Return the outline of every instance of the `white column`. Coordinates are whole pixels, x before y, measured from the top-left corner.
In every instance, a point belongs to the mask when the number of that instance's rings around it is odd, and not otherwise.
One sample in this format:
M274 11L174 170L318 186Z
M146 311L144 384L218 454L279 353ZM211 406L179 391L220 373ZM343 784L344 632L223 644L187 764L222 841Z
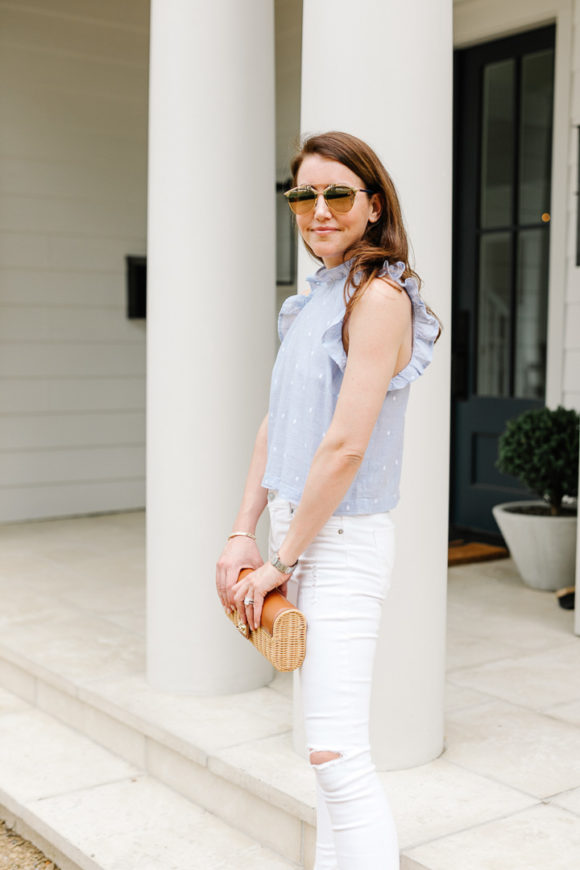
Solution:
M575 598L575 614L574 631L576 635L580 636L580 522L577 522L577 538L576 555ZM580 470L579 472L579 493L580 491Z
M571 72L571 89L573 96L570 107L565 109L571 113L570 127L576 133L574 127L580 123L580 96L577 85L580 81L580 31L578 27L580 20L580 0L575 0L573 7L574 25L572 29L572 39L570 45L570 34L566 40L566 31L561 27L559 21L557 28L557 45L561 40L563 50L569 50L571 54L569 60ZM564 383L562 373L565 353L562 349L565 332L563 325L566 312L566 303L562 296L560 303L560 311L555 313L556 323L562 327L554 339L554 344L559 352L559 363L558 372L560 376L558 385L557 400L553 405L564 404ZM577 522L577 536L576 559L574 633L580 637L580 522ZM576 134L570 141L570 159L576 164L577 159L576 146ZM574 266L571 261L569 271L569 292L572 293ZM575 180L576 190L580 181L580 173ZM550 281L550 296L553 292L553 285ZM580 471L579 473L579 492L580 490ZM571 345L569 352L574 352ZM552 227L551 233L555 232Z
M304 0L301 130L303 134L335 129L350 132L369 142L379 154L397 186L415 256L415 268L424 280L423 296L443 320L445 332L436 346L434 361L427 373L412 387L407 416L401 502L395 513L398 550L393 584L386 603L376 665L371 725L375 759L382 770L421 765L439 755L443 748L443 703L445 660L449 447L451 284L452 92L452 0L362 0L354 6L351 0ZM303 253L300 265L301 282L314 266Z
M274 351L273 332L275 277L274 58L273 3L269 0L214 0L210 3L193 3L189 0L152 0L150 84L148 272L147 674L150 684L165 691L215 694L242 691L264 684L271 676L271 668L227 621L215 592L215 565L236 514L257 428L267 410L269 380Z

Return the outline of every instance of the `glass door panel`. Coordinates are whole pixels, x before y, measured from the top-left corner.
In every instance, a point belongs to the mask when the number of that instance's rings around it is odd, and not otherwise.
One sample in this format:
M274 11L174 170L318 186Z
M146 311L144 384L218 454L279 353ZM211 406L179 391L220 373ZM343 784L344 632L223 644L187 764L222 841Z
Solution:
M481 186L481 227L504 226L511 223L513 192L514 110L515 59L510 59L486 65L483 72L483 80Z
M511 234L507 232L484 234L480 237L479 276L479 293L477 317L477 394L481 396L509 396L510 388L511 283L512 264L511 251Z
M546 362L548 279L548 250L549 236L544 227L519 231L516 309L515 373L514 397L543 400L545 393L545 366Z
M551 155L554 51L551 49L523 55L521 63L521 110L519 176L519 213L518 220L520 224L536 223L549 220L550 204L550 175Z

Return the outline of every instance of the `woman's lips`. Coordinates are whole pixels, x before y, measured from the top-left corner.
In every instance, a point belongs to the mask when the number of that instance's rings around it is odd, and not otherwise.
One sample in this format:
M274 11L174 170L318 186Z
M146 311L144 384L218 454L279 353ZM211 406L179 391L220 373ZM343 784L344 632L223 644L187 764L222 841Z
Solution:
M312 230L311 231L317 234L321 235L325 235L336 231L336 229L331 227L320 227L316 228L312 228Z

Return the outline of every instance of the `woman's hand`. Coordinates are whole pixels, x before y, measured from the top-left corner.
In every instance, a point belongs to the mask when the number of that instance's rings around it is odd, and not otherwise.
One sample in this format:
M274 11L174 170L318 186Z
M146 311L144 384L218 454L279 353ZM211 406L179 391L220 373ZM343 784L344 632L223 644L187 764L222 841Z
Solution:
M257 544L251 539L245 536L236 536L227 542L216 566L216 586L218 595L226 613L231 612L236 608L233 591L240 572L244 568L258 569L263 563Z
M257 629L260 624L263 603L267 593L273 589L279 588L282 594L286 594L287 584L289 575L283 575L269 562L263 564L260 568L244 577L235 587L234 600L240 619L252 629ZM243 605L246 597L253 600L253 605Z

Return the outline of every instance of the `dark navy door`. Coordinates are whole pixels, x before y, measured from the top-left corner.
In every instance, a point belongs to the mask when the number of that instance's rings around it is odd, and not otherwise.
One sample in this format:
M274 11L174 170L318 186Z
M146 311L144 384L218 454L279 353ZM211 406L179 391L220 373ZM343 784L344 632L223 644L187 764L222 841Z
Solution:
M498 437L508 419L526 409L543 406L545 394L553 95L554 44L555 27L548 27L459 51L455 53L453 335L451 498L451 525L454 535L470 530L498 533L490 508L496 503L530 496L514 479L500 474L495 467Z

